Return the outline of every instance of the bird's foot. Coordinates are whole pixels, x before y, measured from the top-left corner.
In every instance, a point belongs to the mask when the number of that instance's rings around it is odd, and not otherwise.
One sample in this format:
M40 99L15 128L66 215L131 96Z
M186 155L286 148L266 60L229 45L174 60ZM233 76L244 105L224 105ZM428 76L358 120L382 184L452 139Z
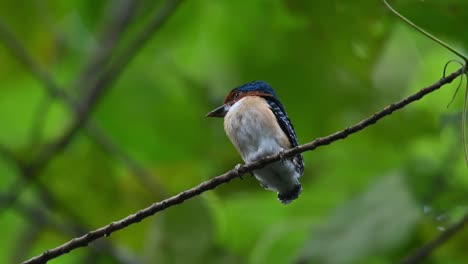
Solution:
M235 173L238 174L240 179L243 180L243 175L240 175L239 169L241 168L242 164L237 164L234 169Z
M282 147L278 154L279 155L281 164L284 165L286 161L286 158L284 156L285 151Z

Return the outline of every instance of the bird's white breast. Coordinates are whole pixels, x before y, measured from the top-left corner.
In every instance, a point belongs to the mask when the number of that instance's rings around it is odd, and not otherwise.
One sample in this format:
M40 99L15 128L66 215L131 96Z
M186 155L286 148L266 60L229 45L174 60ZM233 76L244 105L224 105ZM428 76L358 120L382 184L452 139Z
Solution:
M290 147L289 140L280 127L274 115L265 99L255 96L249 96L241 99L232 106L226 115L224 124L226 133L242 156L246 162L250 162L262 157L262 156L276 154L282 149L286 149Z
M265 99L255 96L247 96L232 105L225 117L224 126L226 133L246 163L257 160L265 156L276 154L282 150L289 149L291 145L288 138L279 125L274 115ZM270 189L281 192L282 190L290 189L293 185L298 183L297 179L299 175L296 171L293 164L289 159L285 161L273 163L259 170L254 171L255 177L265 186Z

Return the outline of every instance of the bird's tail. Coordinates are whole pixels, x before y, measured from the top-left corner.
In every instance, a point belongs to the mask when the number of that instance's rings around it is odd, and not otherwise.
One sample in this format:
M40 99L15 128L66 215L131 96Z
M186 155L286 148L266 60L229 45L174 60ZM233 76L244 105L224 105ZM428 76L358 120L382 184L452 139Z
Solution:
M294 188L287 192L282 193L278 193L278 198L280 202L284 204L288 204L290 203L297 198L298 198L302 190L302 187L300 183L299 183L295 185Z

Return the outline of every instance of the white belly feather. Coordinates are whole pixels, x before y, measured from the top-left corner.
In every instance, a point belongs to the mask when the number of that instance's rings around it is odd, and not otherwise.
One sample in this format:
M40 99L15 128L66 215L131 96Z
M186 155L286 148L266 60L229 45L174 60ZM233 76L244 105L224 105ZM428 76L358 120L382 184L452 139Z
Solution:
M225 130L228 136L246 163L254 161L265 156L276 154L282 150L290 148L290 144L288 139L277 122L273 113L269 108L268 103L262 97L245 97L234 104L230 109L225 117ZM281 193L287 192L291 190L300 183L298 180L299 176L292 161L287 160L280 162L276 162L253 172L253 174L265 188Z

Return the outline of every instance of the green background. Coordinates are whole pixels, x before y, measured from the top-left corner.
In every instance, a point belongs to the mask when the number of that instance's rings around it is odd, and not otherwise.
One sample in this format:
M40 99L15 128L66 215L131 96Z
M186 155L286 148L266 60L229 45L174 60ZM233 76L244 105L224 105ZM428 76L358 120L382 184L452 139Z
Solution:
M51 160L38 176L38 180L17 191L18 201L6 204L12 187L21 177L13 161L0 158L0 263L18 263L85 232L107 224L231 169L242 161L224 133L222 120L205 118L205 114L220 104L232 88L253 80L265 80L274 87L294 124L300 143L306 143L354 124L389 104L401 99L438 80L447 61L456 57L410 28L390 13L380 1L247 0L243 1L193 0L183 2L165 24L137 54L96 106L91 117L120 150L106 151L86 130L80 130L66 149ZM118 232L89 247L79 249L56 259L50 263L319 263L332 264L365 263L374 264L395 263L440 234L468 211L468 178L463 153L460 119L464 99L461 91L447 109L459 80L346 139L304 154L306 169L301 179L304 189L299 199L286 206L277 201L276 194L265 190L250 176L238 179ZM0 19L18 38L31 56L69 94L79 99L87 85L76 85L78 76L95 55L108 22L122 1L36 1L1 0ZM0 45L0 145L12 151L18 160L33 161L44 147L63 133L75 117L62 100L49 98L43 85L4 45ZM461 50L467 49L468 2L463 0L394 1L395 7L419 25ZM125 48L161 7L162 1L140 1L131 24L112 55L112 60L118 60ZM468 260L468 233L466 229L434 252L425 263L462 264ZM139 167L149 179L141 181ZM448 72L456 70L458 65L450 64ZM128 155L137 168L119 153Z

